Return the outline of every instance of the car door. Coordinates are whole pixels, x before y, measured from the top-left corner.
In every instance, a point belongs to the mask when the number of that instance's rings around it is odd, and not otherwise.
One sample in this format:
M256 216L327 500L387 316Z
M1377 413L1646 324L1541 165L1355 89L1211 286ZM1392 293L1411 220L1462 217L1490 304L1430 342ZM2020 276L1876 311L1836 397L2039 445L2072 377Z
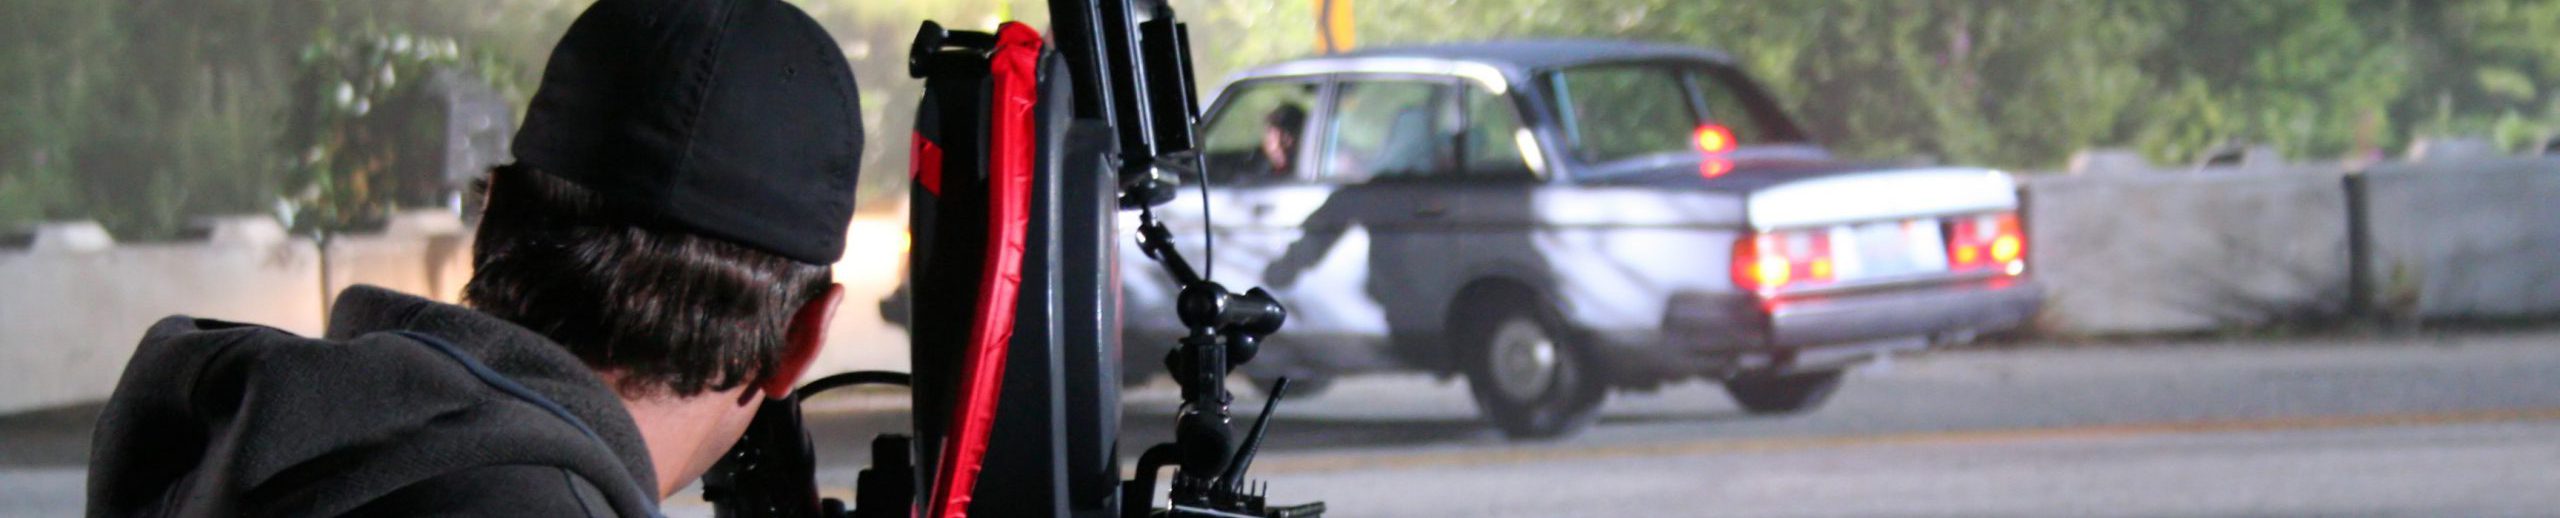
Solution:
M1174 245L1198 272L1239 291L1263 283L1259 275L1277 253L1272 248L1295 236L1276 234L1293 230L1294 223L1270 219L1273 206L1316 205L1332 189L1314 181L1318 174L1303 165L1315 155L1309 139L1294 137L1307 134L1329 86L1321 76L1245 80L1225 87L1203 118L1199 130L1200 176L1186 175L1173 200L1152 209L1172 233ZM1184 334L1172 305L1180 289L1154 262L1145 260L1134 239L1122 239L1124 325L1130 339L1159 341L1142 345L1162 349ZM1133 236L1139 220L1134 213L1123 213L1121 224L1123 236ZM1295 314L1288 324L1294 333L1308 320ZM1274 136L1290 136L1294 142L1270 142Z
M1322 138L1335 87L1325 76L1251 79L1228 86L1203 120L1200 145L1208 182L1210 214L1201 218L1199 190L1186 188L1161 209L1186 255L1207 266L1205 274L1237 291L1260 285L1273 291L1292 312L1288 323L1248 368L1253 372L1305 375L1315 371L1356 371L1385 367L1384 346L1388 335L1382 309L1364 290L1369 239L1364 227L1346 233L1316 233L1322 244L1309 240L1306 220L1346 185L1317 164L1325 154ZM1159 295L1128 293L1132 306L1170 306L1175 288L1167 285ZM1185 239L1184 225L1196 228L1205 221L1214 236L1214 256L1199 239ZM1144 324L1150 327L1179 327L1169 321ZM1294 245L1300 255L1285 258Z
M1291 326L1303 336L1356 338L1340 345L1371 348L1387 345L1374 359L1407 366L1419 358L1409 353L1431 349L1445 326L1445 308L1451 291L1448 240L1455 200L1442 190L1454 175L1453 126L1448 110L1454 91L1446 77L1348 76L1338 79L1310 142L1316 179L1283 195L1267 196L1244 205L1271 241L1258 244L1275 254L1264 269L1264 280L1295 302L1294 312L1303 318ZM1367 354L1343 354L1345 358L1366 359Z
M1540 144L1527 129L1517 97L1470 85L1462 89L1454 104L1460 130L1454 136L1458 159L1456 177L1444 192L1458 198L1450 249L1458 282L1494 279L1525 284L1537 293L1554 293L1551 257L1540 243L1568 242L1568 236L1553 233L1560 230L1542 219L1535 197L1550 181Z

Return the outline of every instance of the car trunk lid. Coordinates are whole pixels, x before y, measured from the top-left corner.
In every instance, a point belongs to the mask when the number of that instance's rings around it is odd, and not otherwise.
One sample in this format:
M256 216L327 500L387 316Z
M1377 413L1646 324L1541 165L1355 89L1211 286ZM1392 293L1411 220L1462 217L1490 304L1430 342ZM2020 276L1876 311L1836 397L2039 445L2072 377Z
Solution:
M1965 279L2023 275L2025 238L2017 213L2018 203L2014 180L2004 173L1980 168L1928 167L1866 170L1830 170L1757 185L1745 193L1745 221L1753 232L1735 246L1736 283L1771 296L1784 292L1830 291Z

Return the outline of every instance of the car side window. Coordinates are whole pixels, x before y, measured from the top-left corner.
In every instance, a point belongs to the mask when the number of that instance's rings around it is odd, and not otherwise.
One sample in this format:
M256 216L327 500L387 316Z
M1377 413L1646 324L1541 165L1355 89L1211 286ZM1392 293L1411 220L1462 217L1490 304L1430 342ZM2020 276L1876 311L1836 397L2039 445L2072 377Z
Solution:
M1271 80L1242 83L1230 88L1224 105L1203 127L1200 149L1207 164L1209 177L1216 183L1246 183L1284 181L1302 178L1306 169L1297 164L1308 141L1305 137L1317 94L1318 82L1298 80Z
M1691 71L1689 78L1707 112L1708 120L1727 128L1739 143L1744 145L1778 142L1792 142L1804 140L1801 132L1794 128L1778 108L1767 104L1767 100L1737 72L1724 69Z
M1558 107L1566 123L1567 140L1580 160L1597 163L1662 153L1693 151L1692 137L1701 121L1693 110L1683 77L1673 69L1641 64L1612 64L1572 68L1551 76L1558 100Z
M1471 87L1464 90L1465 130L1460 136L1463 169L1470 179L1533 178L1537 174L1521 146L1536 144L1528 136L1512 98L1478 87Z
M1455 158L1451 148L1453 130L1444 113L1451 90L1446 83L1416 80L1354 80L1340 84L1331 120L1326 123L1324 155L1322 162L1326 178L1348 182L1376 179L1400 179L1428 177L1453 169Z

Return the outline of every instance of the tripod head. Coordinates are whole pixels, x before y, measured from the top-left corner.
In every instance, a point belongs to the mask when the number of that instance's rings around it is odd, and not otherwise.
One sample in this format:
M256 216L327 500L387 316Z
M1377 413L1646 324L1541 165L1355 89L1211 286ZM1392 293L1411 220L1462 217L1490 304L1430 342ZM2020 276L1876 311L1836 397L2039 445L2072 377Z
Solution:
M1271 388L1261 415L1239 449L1236 443L1230 417L1231 396L1224 383L1230 372L1256 356L1262 339L1280 330L1289 312L1270 292L1258 287L1237 295L1215 281L1198 277L1170 242L1170 232L1149 212L1140 213L1139 246L1182 286L1176 305L1180 319L1190 331L1164 362L1182 390L1183 401L1176 424L1175 442L1150 448L1139 458L1138 477L1123 487L1123 518L1156 517L1320 517L1325 507L1320 503L1286 507L1270 507L1265 496L1246 482L1246 474L1268 428L1272 413L1285 394L1289 380L1283 377ZM1156 472L1169 463L1179 466L1172 480L1169 508L1150 515Z

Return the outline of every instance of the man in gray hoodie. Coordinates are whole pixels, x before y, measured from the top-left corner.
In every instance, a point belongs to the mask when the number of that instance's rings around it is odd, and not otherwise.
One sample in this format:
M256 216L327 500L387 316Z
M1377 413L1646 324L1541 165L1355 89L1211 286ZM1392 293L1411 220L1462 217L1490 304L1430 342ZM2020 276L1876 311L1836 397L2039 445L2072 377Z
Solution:
M702 474L738 439L763 398L784 397L817 352L840 293L827 266L843 255L862 136L853 77L832 37L799 10L777 0L600 0L574 22L556 48L514 146L518 161L491 172L463 307L360 285L339 295L323 338L304 338L267 327L183 317L165 319L149 329L97 424L88 491L89 515L270 516L401 515L654 516L658 503Z

